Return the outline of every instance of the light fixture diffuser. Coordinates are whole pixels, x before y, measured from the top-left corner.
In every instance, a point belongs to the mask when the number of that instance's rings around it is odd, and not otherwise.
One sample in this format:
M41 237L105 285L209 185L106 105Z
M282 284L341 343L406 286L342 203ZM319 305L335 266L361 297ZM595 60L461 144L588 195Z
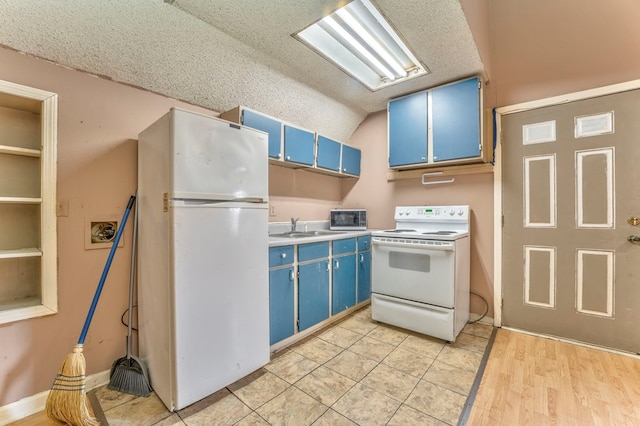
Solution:
M299 40L361 82L372 91L422 75L428 74L429 70L418 60L383 16L369 0L353 0L353 1L294 35Z

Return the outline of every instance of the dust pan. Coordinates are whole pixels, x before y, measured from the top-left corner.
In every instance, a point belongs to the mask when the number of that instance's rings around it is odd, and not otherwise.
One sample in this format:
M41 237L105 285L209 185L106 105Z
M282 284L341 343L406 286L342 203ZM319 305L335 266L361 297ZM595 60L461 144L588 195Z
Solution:
M137 232L138 212L137 205L134 214L131 263L128 314L128 333L126 337L126 356L118 359L114 362L111 368L110 375L109 389L138 396L147 397L152 391L149 381L148 374L144 365L139 359L132 354L132 318L133 298L135 278L135 267L137 240Z

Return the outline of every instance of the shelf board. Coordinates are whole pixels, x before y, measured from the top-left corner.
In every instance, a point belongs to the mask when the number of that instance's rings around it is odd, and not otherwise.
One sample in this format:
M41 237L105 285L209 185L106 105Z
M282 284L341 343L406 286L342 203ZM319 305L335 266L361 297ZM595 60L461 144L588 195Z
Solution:
M41 204L42 202L42 198L19 197L0 197L0 204L2 203L15 204Z
M39 150L24 148L17 147L5 145L0 145L0 154L7 154L24 156L35 157L41 157L41 151Z
M387 172L387 181L392 181L406 179L420 179L424 173L438 173L438 176L460 175L467 174L489 173L493 173L494 165L487 163L480 164L452 165L450 166L432 167L399 171L391 170Z
M0 250L0 259L14 258L35 257L42 257L42 251L37 248L22 248L24 249L4 250Z

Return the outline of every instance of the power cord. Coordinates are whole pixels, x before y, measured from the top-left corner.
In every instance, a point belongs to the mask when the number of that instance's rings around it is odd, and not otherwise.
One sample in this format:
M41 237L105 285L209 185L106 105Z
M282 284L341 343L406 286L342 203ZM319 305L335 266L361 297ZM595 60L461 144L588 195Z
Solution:
M487 301L483 296L476 292L470 289L470 293L475 295L479 297L484 302L485 306L485 310L483 314L477 319L472 321L469 321L466 323L471 324L476 323L483 319L487 314L489 309L489 305Z
M121 323L126 327L128 327L128 325L125 321L124 318L127 313L128 313L129 309L127 307L123 313L121 317ZM133 327L132 326L132 330L137 332L138 330L137 328ZM132 308L137 308L137 305L133 305Z

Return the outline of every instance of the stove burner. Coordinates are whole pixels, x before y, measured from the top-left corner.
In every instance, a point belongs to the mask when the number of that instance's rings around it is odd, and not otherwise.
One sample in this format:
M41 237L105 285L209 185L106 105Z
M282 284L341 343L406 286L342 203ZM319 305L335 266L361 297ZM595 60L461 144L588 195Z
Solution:
M421 234L428 235L450 235L458 233L455 231L434 231L432 232L424 232Z
M416 232L416 230L412 229L396 229L392 230L387 230L383 232L391 233L395 233L412 232Z

